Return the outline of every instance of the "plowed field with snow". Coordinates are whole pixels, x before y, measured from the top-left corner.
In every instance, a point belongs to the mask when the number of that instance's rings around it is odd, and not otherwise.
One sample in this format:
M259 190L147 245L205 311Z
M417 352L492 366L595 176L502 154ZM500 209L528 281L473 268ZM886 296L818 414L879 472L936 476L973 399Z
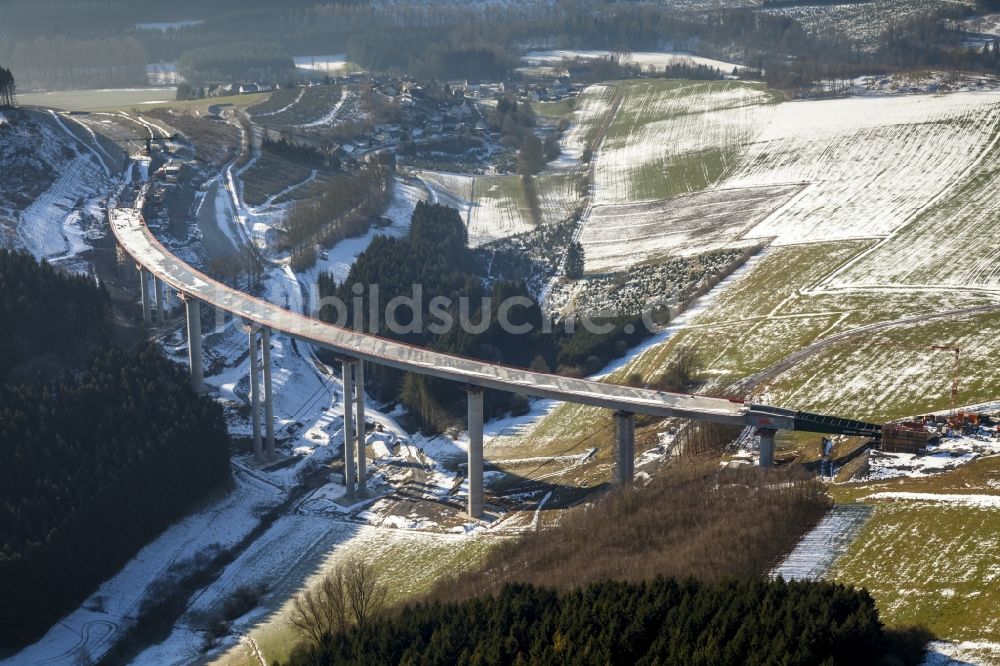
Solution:
M566 135L569 153L595 140L593 205L581 232L589 271L615 270L658 255L681 254L755 239L770 239L777 245L887 237L933 209L938 215L925 221L927 244L935 245L941 229L964 245L980 235L989 215L994 179L995 126L1000 118L1000 93L992 92L794 101L775 104L764 88L744 82L641 81L589 87L578 101L574 128ZM980 248L977 263L939 266L942 253L952 257L955 251L926 249L925 272L943 272L939 279L959 283L970 279L993 285L992 251ZM848 276L837 287L856 281L878 282L891 263L878 258L874 269ZM980 220L956 234L954 213ZM892 250L896 259L909 266L904 249Z

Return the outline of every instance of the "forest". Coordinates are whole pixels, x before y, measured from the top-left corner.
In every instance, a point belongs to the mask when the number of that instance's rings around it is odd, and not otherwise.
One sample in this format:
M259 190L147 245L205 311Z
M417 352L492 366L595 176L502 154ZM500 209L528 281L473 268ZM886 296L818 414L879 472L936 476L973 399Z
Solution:
M19 355L2 358L4 381L0 389L0 648L16 647L32 641L115 572L146 543L208 493L229 483L229 440L220 406L194 392L186 375L154 346L146 343L130 350L108 344L109 318L107 292L88 279L64 275L26 254L3 251L0 255L0 322L8 349L14 345ZM95 351L99 340L105 351Z
M294 62L279 44L272 42L230 42L201 47L185 52L178 62L178 70L189 82L206 83L221 83L247 81L259 81L270 82L294 80Z
M262 80L273 83L287 81L284 56L345 52L349 60L376 71L396 68L424 78L506 78L517 65L525 45L540 44L562 48L608 49L613 51L658 50L667 42L676 48L743 62L753 70L764 71L772 87L806 87L818 79L928 65L995 69L995 63L962 46L963 34L946 21L992 10L997 0L979 0L975 4L955 3L928 11L905 23L887 26L875 49L859 48L852 36L831 32L809 34L798 21L751 7L702 12L664 5L596 0L561 0L550 3L439 4L373 3L362 0L319 3L303 1L276 3L266 1L202 3L103 2L69 3L64 0L13 0L0 7L0 58L22 73L25 87L120 85L139 80L146 62L200 61L202 68L191 70L203 79ZM188 25L163 29L141 28L142 21L175 21L181 18L197 19ZM238 52L221 59L219 45L237 45ZM265 43L273 60L262 60L254 48ZM772 7L804 4L795 0L774 0ZM96 46L100 41L112 46L104 53Z
M707 583L691 579L658 578L636 583L608 580L565 591L525 584L508 584L494 595L477 596L461 602L414 604L378 621L334 634L316 646L295 652L287 663L295 665L326 664L453 666L479 664L522 664L629 665L633 664L722 665L778 664L799 665L828 664L850 666L921 663L926 631L892 632L883 627L873 600L866 591L826 582L786 582L782 580L750 580Z
M110 301L106 290L95 288L92 279L82 276L71 276L60 272L46 262L38 263L30 254L0 249L0 336L5 341L0 347L0 380L9 385L26 384L42 385L82 362L102 344L110 334Z

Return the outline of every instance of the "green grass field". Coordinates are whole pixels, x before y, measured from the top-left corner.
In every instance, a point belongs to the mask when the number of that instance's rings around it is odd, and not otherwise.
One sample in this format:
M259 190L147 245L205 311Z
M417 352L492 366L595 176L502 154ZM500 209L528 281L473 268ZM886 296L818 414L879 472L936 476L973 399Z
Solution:
M318 573L305 584L310 587L330 568L352 556L360 557L375 567L381 579L387 586L387 604L403 603L427 592L441 579L475 566L484 559L495 539L471 537L458 538L452 535L437 538L431 534L383 528L366 530L357 537L330 554ZM251 635L268 662L286 659L299 640L298 634L288 622L291 605L290 601L252 630ZM228 666L260 666L245 644L239 644L212 663Z
M175 99L176 88L147 88L145 89L111 89L79 90L33 93L22 93L18 95L18 102L24 106L38 106L68 111L85 111L127 109L135 107L148 108Z
M586 120L606 132L600 145L596 165L596 201L616 203L668 199L703 190L720 180L739 165L741 149L753 136L761 109L777 100L758 85L737 81L709 81L697 82L656 79L618 82L611 88L614 99L620 99L620 103L609 108L602 114L583 113ZM596 134L588 128L587 137L599 137L599 129ZM605 89L599 89L596 94L605 95Z
M28 93L18 95L19 104L26 106L38 106L69 111L105 111L128 110L144 111L169 108L197 110L203 113L212 105L223 105L244 106L259 102L266 98L266 94L237 95L182 101L175 100L175 88L147 88L138 89L77 90L41 93Z
M868 588L876 600L883 620L891 624L924 624L940 637L951 640L1000 641L1000 584L1000 511L957 506L892 500L876 502L875 514L833 570L832 577L839 581Z
M532 109L539 115L552 118L559 118L566 117L571 114L575 106L575 98L568 97L556 102L537 102L532 105Z

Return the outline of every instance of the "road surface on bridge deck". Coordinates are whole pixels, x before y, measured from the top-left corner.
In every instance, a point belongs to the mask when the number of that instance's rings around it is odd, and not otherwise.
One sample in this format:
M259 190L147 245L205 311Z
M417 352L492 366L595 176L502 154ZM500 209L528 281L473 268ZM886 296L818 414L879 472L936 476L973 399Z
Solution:
M403 370L468 384L538 397L650 415L689 418L736 425L766 425L782 429L793 428L791 413L778 415L773 407L765 414L755 415L751 406L727 399L656 391L530 371L437 352L330 324L277 306L215 281L176 257L156 239L145 223L139 210L130 208L115 208L110 215L112 230L118 241L137 263L180 292L245 319L339 353Z

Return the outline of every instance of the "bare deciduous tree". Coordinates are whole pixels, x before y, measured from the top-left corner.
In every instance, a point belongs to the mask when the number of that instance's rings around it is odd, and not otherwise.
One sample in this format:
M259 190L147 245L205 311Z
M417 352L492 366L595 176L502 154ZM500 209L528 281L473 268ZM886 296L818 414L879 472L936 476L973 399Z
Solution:
M359 560L350 559L327 574L318 585L302 594L294 600L290 623L303 637L314 644L319 644L325 637L345 630L352 625L362 628L382 611L384 607L387 589L379 580L372 566Z
M686 345L678 348L656 384L660 390L685 392L689 390L696 384L703 369L703 363L695 346Z
M351 617L358 628L363 629L367 622L379 615L384 607L387 589L379 581L372 566L359 560L348 561L345 579Z

